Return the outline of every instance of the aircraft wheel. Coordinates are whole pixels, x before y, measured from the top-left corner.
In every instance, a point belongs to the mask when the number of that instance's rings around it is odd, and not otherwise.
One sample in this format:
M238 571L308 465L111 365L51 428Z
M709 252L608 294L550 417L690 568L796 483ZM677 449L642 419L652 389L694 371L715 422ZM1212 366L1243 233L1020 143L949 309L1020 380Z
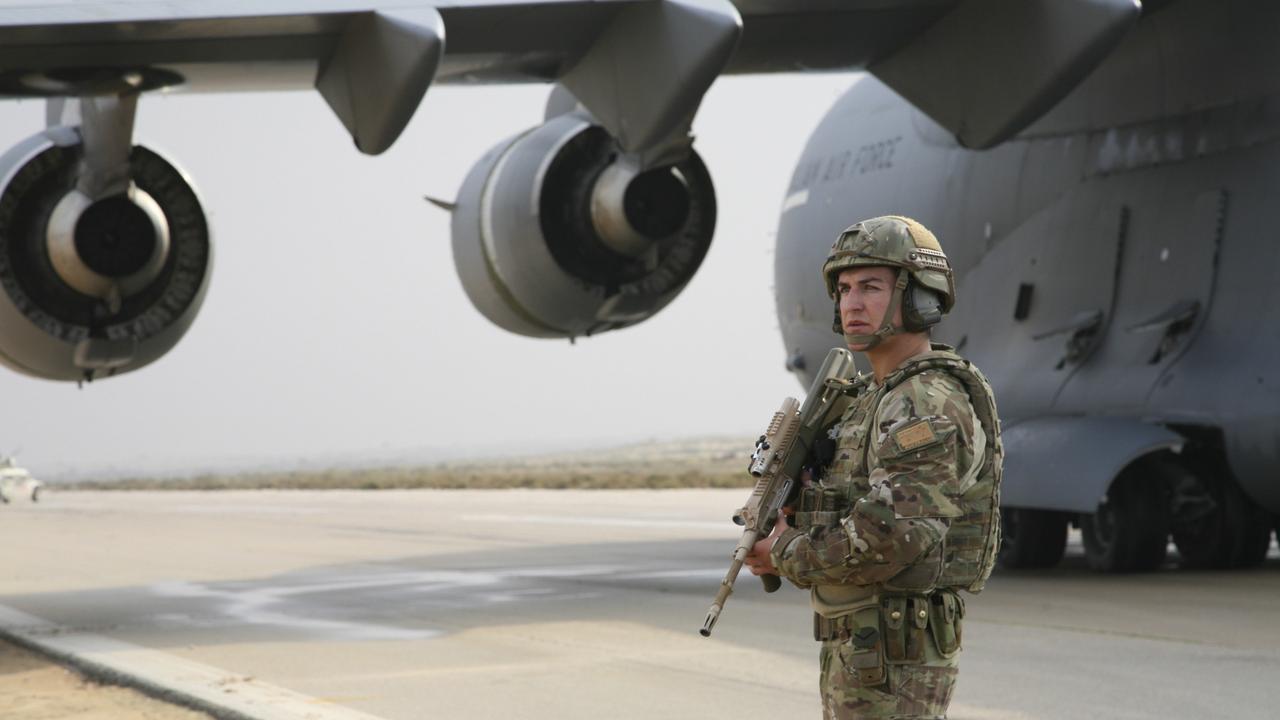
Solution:
M1117 477L1103 502L1093 514L1079 516L1086 558L1091 568L1104 572L1128 572L1153 570L1161 565L1165 558L1169 533L1169 514L1166 499L1167 489L1160 471L1165 463L1147 460L1134 463Z
M8 497L2 493L0 493L0 503L7 504L9 504L10 501Z
M1242 568L1259 566L1265 559L1271 544L1271 519L1269 514L1253 502L1233 481L1229 484L1228 519L1234 521L1236 546L1231 561L1231 567Z
M35 503L39 501L40 492L40 488L37 487L32 489L30 498L31 502Z
M1067 516L1063 513L1043 510L1016 508L1009 508L1001 510L1001 545L999 553L1000 566L1007 569L1026 569L1049 568L1058 564L1064 555L1067 537Z
M1216 569L1251 567L1260 564L1265 558L1271 542L1271 517L1248 498L1233 480L1229 479L1213 487L1207 487L1200 480L1199 492L1209 499L1207 510L1193 514L1190 519L1181 519L1173 525L1172 535L1180 556L1180 566L1185 568Z

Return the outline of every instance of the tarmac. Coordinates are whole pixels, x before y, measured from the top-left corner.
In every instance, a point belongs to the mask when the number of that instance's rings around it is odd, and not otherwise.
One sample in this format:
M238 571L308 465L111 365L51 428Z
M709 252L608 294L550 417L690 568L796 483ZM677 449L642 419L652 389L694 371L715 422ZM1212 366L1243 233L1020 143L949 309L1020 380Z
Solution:
M417 720L421 718L594 718L819 717L817 655L805 593L791 587L766 595L756 579L744 574L710 639L697 634L738 535L728 516L746 498L747 490L595 491L58 492L52 487L39 502L0 507L3 571L0 582L0 633L88 674L224 718L263 720ZM984 593L969 598L959 684L949 717L954 720L1003 719L1270 717L1280 697L1280 554L1274 546L1265 566L1247 571L1191 572L1169 567L1150 574L1109 576L1087 571L1075 539L1061 568L1031 573L996 572Z

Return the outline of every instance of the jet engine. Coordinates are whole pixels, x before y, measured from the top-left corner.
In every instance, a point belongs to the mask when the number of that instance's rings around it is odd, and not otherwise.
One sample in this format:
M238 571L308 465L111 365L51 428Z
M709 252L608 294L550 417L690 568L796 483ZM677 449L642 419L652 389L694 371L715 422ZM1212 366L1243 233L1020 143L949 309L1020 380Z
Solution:
M462 186L452 220L453 257L465 291L476 308L493 323L509 331L530 337L571 338L631 326L652 316L669 303L692 278L708 250L715 223L715 194L707 169L693 152L674 165L644 170L623 156L611 135L582 115L566 114L495 146L473 167Z
M200 202L184 174L160 156L142 146L133 146L128 155L129 177L126 191L92 199L77 186L84 155L80 133L72 127L53 127L22 142L0 157L0 363L25 374L52 380L89 380L135 370L159 358L175 345L192 322L202 302L208 284L211 256L209 231Z

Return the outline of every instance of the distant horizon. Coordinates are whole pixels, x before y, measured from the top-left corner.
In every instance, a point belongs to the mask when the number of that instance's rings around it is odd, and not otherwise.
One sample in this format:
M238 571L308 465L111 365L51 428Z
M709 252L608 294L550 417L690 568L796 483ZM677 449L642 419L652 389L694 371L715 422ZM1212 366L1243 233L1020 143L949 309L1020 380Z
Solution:
M384 468L432 468L442 466L464 466L472 464L500 464L504 461L534 460L563 457L597 451L608 454L648 445L675 447L692 443L740 443L744 465L751 452L752 435L725 434L686 437L610 438L566 440L563 445L541 445L524 449L509 447L503 453L492 445L473 448L400 448L316 456L311 458L243 457L228 461L213 459L197 459L170 467L153 465L141 470L107 467L90 470L42 470L24 464L20 454L16 456L18 465L25 468L38 480L52 485L97 480L192 478L207 475L246 475L287 472L318 472L330 470L366 470Z

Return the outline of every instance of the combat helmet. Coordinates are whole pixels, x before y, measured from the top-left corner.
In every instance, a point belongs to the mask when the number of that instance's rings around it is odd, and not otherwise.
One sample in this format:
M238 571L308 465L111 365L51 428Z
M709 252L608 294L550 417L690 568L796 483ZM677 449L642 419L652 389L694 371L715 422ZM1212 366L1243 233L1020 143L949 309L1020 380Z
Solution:
M837 291L837 277L845 269L862 266L886 266L898 268L894 291L881 326L874 334L849 336L850 342L872 348L891 335L903 332L921 332L938 323L955 303L954 276L949 262L934 234L917 221L901 216L882 216L855 223L839 235L822 269L828 295L835 301L834 332L843 334ZM900 304L903 311L903 326L893 326L893 317Z

